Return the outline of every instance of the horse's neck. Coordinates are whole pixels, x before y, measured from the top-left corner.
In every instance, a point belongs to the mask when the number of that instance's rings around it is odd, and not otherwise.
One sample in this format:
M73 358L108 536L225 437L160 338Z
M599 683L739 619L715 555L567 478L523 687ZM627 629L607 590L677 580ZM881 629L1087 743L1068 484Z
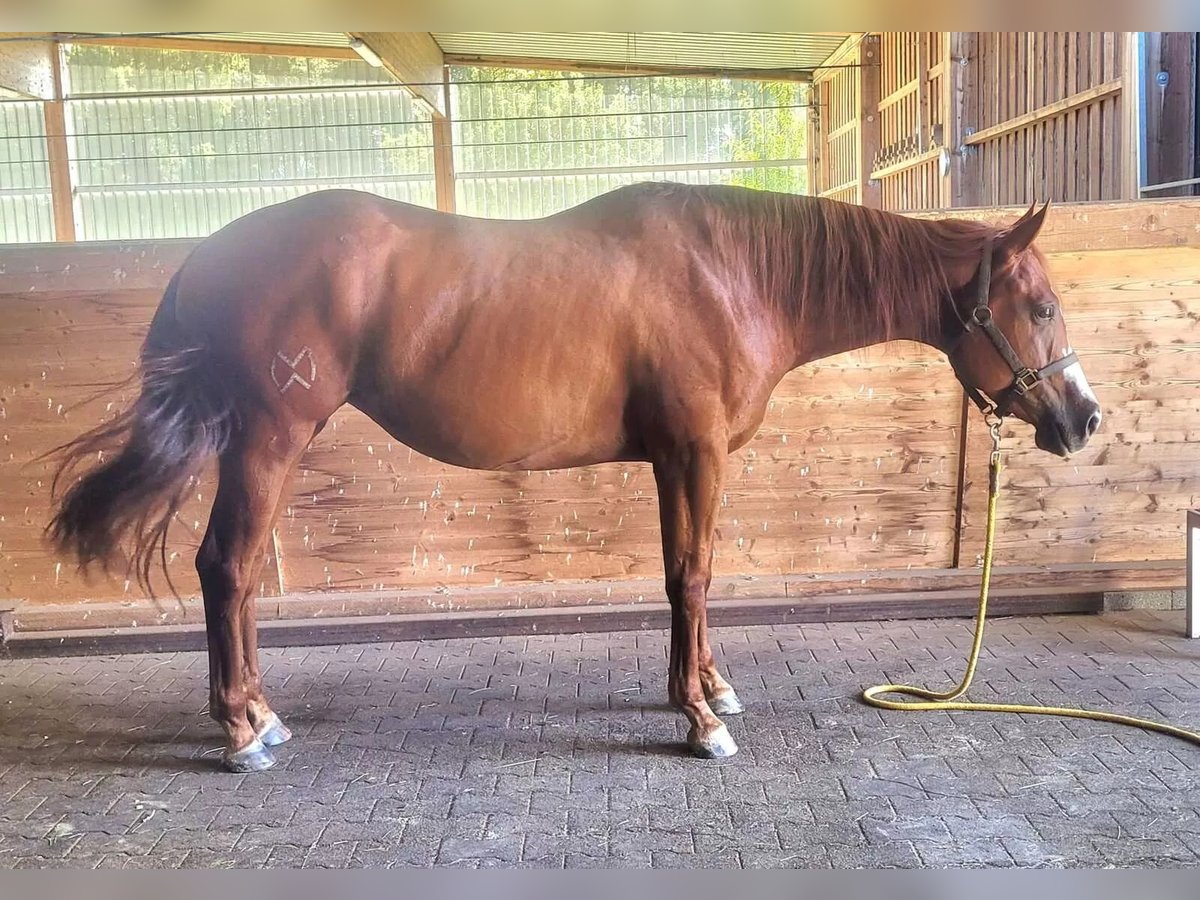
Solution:
M792 323L796 340L796 356L793 367L847 352L857 350L891 341L902 340L928 343L927 336L920 334L914 323L909 323L907 328L902 322L899 327L893 326L890 334L886 332L883 322L878 323L877 329L864 331L857 327L852 330L847 327L848 319L831 316L820 322L804 322Z

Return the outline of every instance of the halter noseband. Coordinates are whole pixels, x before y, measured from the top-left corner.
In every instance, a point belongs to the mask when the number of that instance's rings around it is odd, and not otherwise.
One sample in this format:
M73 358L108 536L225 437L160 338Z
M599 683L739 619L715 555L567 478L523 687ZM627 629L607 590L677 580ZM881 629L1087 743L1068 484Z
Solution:
M990 238L985 242L978 274L978 293L975 307L969 317L962 320L964 337L978 328L987 336L1013 374L1013 382L993 399L971 385L964 385L967 394L985 415L992 413L1002 418L1008 415L1015 400L1042 384L1046 379L1079 361L1074 351L1037 370L1024 364L1003 333L994 322L989 303L992 261L992 242Z

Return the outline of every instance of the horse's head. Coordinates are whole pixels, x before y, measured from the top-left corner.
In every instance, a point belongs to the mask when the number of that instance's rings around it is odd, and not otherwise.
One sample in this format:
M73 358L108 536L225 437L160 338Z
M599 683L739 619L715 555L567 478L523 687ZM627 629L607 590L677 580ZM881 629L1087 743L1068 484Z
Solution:
M1036 446L1064 457L1082 448L1100 425L1101 409L1069 344L1061 303L1053 290L1041 253L1031 246L1045 219L1048 204L1035 213L1033 207L1013 225L985 245L983 257L973 277L954 299L963 322L951 324L961 335L949 352L957 376L977 403L984 403L981 393L993 402L1001 415L1012 414L1036 427Z

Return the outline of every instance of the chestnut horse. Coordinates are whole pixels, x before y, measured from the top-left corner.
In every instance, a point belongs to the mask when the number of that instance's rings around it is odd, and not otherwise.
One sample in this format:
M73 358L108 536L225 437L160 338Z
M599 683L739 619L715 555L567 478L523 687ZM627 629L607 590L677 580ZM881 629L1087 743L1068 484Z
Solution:
M820 199L729 187L643 184L615 190L565 212L533 221L485 220L445 214L354 191L319 192L250 213L203 240L170 282L141 351L141 394L129 411L64 447L64 468L92 466L68 488L47 531L60 547L88 563L127 559L147 589L152 564L192 479L214 455L219 461L219 487L196 562L202 587L210 660L211 714L227 734L225 765L235 771L263 770L275 762L270 747L291 737L264 695L257 656L254 590L291 472L329 417L346 402L356 406L404 444L445 463L485 470L552 469L616 461L651 462L659 494L667 594L672 611L667 695L691 722L688 744L699 756L728 756L738 749L720 718L744 708L710 650L705 609L718 507L729 455L756 435L772 391L787 371L814 360L893 339L916 340L944 350L970 393L984 392L1035 428L1039 447L1063 456L1083 446L1100 422L1099 407L1067 342L1061 309L1034 242L1047 210L1029 211L1007 230L965 221L923 221Z

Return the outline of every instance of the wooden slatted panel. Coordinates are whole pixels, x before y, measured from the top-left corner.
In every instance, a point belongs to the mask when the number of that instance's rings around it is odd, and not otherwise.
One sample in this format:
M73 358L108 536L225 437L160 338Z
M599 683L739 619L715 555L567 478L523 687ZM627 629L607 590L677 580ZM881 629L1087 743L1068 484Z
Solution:
M1027 204L1036 200L1074 201L1119 199L1122 195L1122 98L1119 90L1091 93L1122 78L1122 32L981 32L975 34L975 50L970 61L967 89L971 95L963 125L975 133L993 130L997 133L973 144L964 167L967 202L980 206Z
M930 149L947 146L949 139L945 129L947 120L945 79L949 77L946 62L948 34L939 32L892 32L881 35L881 98L878 106L881 132L880 147L875 164L876 179L880 182L881 207L895 212L942 208L950 205L949 182L943 175L940 162L935 159L921 159ZM916 163L905 167L906 162Z
M818 102L818 124L816 130L816 150L820 159L813 193L839 201L857 203L862 202L859 150L861 135L860 73L855 67L860 59L858 47L848 47L831 61L830 67L819 71L814 83L814 93Z

